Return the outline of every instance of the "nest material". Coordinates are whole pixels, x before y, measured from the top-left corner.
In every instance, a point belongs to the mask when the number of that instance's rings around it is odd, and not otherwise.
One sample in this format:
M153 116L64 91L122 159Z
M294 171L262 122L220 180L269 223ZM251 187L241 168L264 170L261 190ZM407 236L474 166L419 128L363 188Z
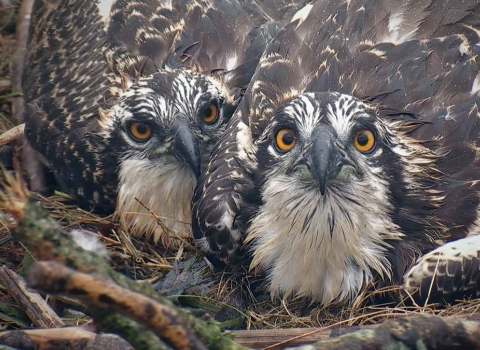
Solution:
M251 304L253 292L239 284L239 280L226 273L204 274L205 282L199 281L198 270L189 275L188 264L195 257L197 262L203 260L196 251L192 250L187 242L178 250L170 251L156 247L147 241L133 238L121 230L111 218L102 218L78 208L67 196L60 193L47 197L28 192L22 187L12 188L3 199L3 203L14 206L25 201L17 195L31 196L40 202L49 212L66 230L81 229L94 235L105 245L115 269L145 283L158 283L160 291L167 293L185 294L179 299L208 311L214 316L221 311L232 310L243 316L245 321L245 328L250 329L269 328L330 327L334 325L366 325L416 313L433 314L467 319L479 311L480 300L466 301L444 308L439 308L435 305L418 305L411 307L396 305L362 307L365 296L361 296L356 306L348 308L326 309L316 309L310 307L301 301L282 302L269 300ZM18 2L10 1L14 7L0 6L0 134L17 125L12 114L12 83L10 73L10 62L15 59L15 38L12 28ZM29 254L20 244L11 240L9 233L14 221L8 214L0 212L0 263L18 271L28 260ZM24 327L28 323L22 310L6 295L5 288L0 285L0 323L11 329ZM50 299L53 309L62 309L62 320L68 325L88 323L89 319L80 311L70 311L75 308L71 301L59 299ZM15 162L9 164L8 157L16 157L10 146L0 147L0 162L11 167ZM20 186L21 178L17 161L17 176L15 180L7 176L11 171L4 168L0 171L0 181L8 180L11 184ZM169 285L177 286L182 282L184 286L176 290L165 288ZM162 284L163 277L168 283ZM4 313L8 309L10 313Z
M213 274L207 266L201 264L203 258L196 252L186 248L175 251L171 251L156 247L141 238L135 239L122 232L118 225L109 218L102 218L77 208L67 197L60 194L50 197L44 197L27 191L19 178L7 173L7 186L0 197L2 204L0 208L8 208L9 213L17 206L19 212L27 197L34 197L66 231L80 229L93 235L105 245L114 268L132 278L156 285L159 292L170 295L180 296L181 301L209 312L214 317L223 309L236 311L244 317L246 329L273 328L325 327L333 325L364 325L373 324L389 319L410 315L415 312L462 318L466 319L480 309L480 300L464 301L451 306L443 307L436 305L391 305L363 306L370 295L361 295L353 307L343 308L317 309L300 300L281 301L277 300L253 303L251 297L254 293L245 282L240 286L238 278L226 273ZM9 261L11 267L20 268L23 248L16 243L10 242L0 246L0 256L7 255L15 247L14 261ZM14 221L10 214L2 213L1 238L7 237ZM75 314L74 319L66 320L67 325L78 322L79 315ZM83 323L87 321L89 317L80 317ZM383 292L395 292L395 288Z

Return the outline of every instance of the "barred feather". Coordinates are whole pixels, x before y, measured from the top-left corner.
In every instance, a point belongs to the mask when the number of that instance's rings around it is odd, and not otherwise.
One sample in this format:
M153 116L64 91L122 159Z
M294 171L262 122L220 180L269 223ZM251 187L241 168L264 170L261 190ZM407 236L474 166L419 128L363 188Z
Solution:
M208 168L201 178L194 197L193 234L208 252L229 264L248 263L244 252L250 248L255 266L263 269L272 292L298 293L328 304L352 299L371 279L379 285L402 283L404 275L420 256L436 249L438 240L455 240L477 231L480 199L478 192L480 122L477 115L480 98L478 94L480 1L469 1L459 4L446 0L407 1L393 0L322 1L317 0L304 21L288 24L268 46L237 111L212 154ZM306 195L287 221L281 221L290 211L275 212L270 218L271 228L266 227L267 210L277 210L282 192L301 196L304 190L293 180L282 184L279 179L275 202L266 191L280 167L265 150L274 117L287 105L310 105L309 97L298 97L309 92L338 92L355 98L370 107L397 141L383 151L391 161L382 163L382 173L371 179L370 187L381 180L386 182L386 196L375 192L377 202L389 209L377 213L346 204L341 213L359 209L348 216L362 217L371 224L380 215L397 228L377 227L378 233L388 230L381 243L372 235L357 237L363 229L358 228L339 246L320 245L318 250L305 250L314 233L322 238L327 228L321 226L298 232L302 219L306 228L312 221L305 216L318 205L334 205L322 196ZM375 248L362 254L355 254L357 238L374 244ZM326 102L317 101L301 113L315 115ZM328 252L335 250L338 257L345 256L346 261L334 266L334 257L327 258ZM319 213L315 222L319 225L326 221ZM343 264L357 273L342 271ZM336 276L339 281L327 280L327 276ZM378 255L385 243L388 251ZM341 217L332 209L334 220ZM247 234L249 245L243 243ZM445 293L440 287L436 292Z
M176 128L183 122L182 133L193 143L187 157L198 157L205 161L241 98L267 43L280 29L253 0L94 0L86 2L77 0L35 0L23 76L23 90L27 109L25 134L30 145L39 152L54 173L62 189L74 197L82 208L104 214L115 214L130 234L151 236L164 244L180 245L182 240L171 243L171 237L190 238L191 199L196 181L197 164L193 165L182 159L175 150L185 144L171 141L179 135ZM146 123L151 127L152 136L149 142L137 142L128 134L131 121ZM202 114L210 104L214 103L219 117L206 126ZM162 227L144 205L165 221Z

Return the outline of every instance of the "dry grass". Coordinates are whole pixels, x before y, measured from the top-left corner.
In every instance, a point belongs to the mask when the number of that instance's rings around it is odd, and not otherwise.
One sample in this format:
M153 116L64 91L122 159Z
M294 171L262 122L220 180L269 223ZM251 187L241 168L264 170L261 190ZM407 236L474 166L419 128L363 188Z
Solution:
M423 313L457 317L467 319L480 310L480 300L464 301L452 306L440 307L436 305L416 306L406 306L402 303L385 305L364 306L371 294L361 295L353 307L322 309L311 307L301 300L277 301L266 301L249 304L246 309L240 312L244 315L247 329L276 328L330 327L340 325L362 325L378 323L387 319L402 317L415 313ZM112 265L118 270L123 271L136 279L151 283L159 281L172 267L175 261L187 260L197 253L186 248L179 251L169 251L152 245L147 241L130 237L122 232L119 226L108 217L103 218L77 208L66 196L59 193L50 197L45 197L29 192L28 195L37 199L49 212L52 217L64 226L66 230L81 229L96 235L105 245L112 259ZM237 305L235 300L241 287L246 292L248 301L252 303L254 292L249 289L249 282L258 286L259 280L251 276L240 285L239 280L226 272L208 276L215 281L207 293L196 297L201 301L200 307L215 314L223 305L236 310ZM63 321L67 324L85 323L90 319L81 313L68 313L63 315ZM21 255L17 251L15 260L9 263L17 268L21 266ZM5 237L9 229L5 222L0 229ZM376 293L387 292L394 293L399 291L391 288L378 291ZM2 245L0 251L1 253L8 246ZM12 249L12 242L7 248ZM19 245L17 249L23 250Z
M179 251L170 251L154 246L149 242L142 239L135 239L126 235L110 217L102 218L76 207L67 196L61 193L46 197L33 193L28 194L35 198L50 212L51 216L64 226L67 230L82 229L97 235L104 244L110 253L113 267L137 279L152 283L159 281L170 270L176 261L187 260L197 253L191 250L187 242ZM249 305L243 313L247 329L264 328L297 327L324 327L336 325L372 324L391 318L405 316L415 312L467 318L478 312L480 305L480 300L460 302L454 306L439 308L435 305L407 307L401 303L397 305L363 306L367 296L361 296L356 306L347 308L327 309L319 309L305 305L302 301L294 300L288 302L266 301ZM15 42L13 33L4 30L10 21L4 19L14 15L14 7L4 8L0 4L0 33L0 133L15 126L11 112L11 86L9 66L15 50ZM237 279L226 273L219 273L212 277L215 281L206 296L199 297L205 309L218 311L227 301L234 310L237 305L234 301L236 293L241 287ZM8 216L0 214L0 264L5 265L17 270L22 268L29 256L20 244L9 241L9 227L12 222ZM22 327L24 318L20 309L6 313L4 302L15 309L4 289L0 285L0 324L16 327ZM63 310L62 316L66 324L77 324L87 322L88 318L82 313ZM246 286L246 300L252 301L253 292ZM63 304L68 304L71 309L75 309L74 303L67 300L60 300ZM258 284L258 279L251 277L250 280Z

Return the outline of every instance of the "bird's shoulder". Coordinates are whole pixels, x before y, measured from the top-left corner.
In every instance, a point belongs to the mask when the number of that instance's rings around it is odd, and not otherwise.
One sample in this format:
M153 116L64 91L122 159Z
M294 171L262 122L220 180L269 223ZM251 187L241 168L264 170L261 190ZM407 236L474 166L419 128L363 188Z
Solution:
M105 20L108 16L110 8L108 2L103 2L106 8L101 9L99 1L84 2L80 1L47 1L39 0L34 2L22 77L22 88L25 104L25 135L30 145L45 158L64 190L79 200L87 208L99 206L109 213L113 210L116 179L104 170L114 168L116 159L102 156L105 146L95 136L99 128L99 107L106 108L112 103L113 96L110 92L112 75L101 53L106 44Z
M105 53L108 62L113 71L130 75L150 74L161 68L188 68L203 73L221 74L221 79L233 86L246 87L258 61L267 43L278 31L278 27L254 1L232 0L222 0L208 1L188 0L161 3L146 0L133 2L128 7L119 5L113 8L108 30L109 45Z

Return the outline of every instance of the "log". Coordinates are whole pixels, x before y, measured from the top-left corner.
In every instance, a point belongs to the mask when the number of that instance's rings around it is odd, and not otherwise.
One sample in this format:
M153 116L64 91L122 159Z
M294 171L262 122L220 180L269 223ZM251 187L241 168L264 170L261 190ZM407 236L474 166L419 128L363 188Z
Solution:
M452 318L444 318L439 316L433 315L420 314L395 320L388 320L373 329L365 329L335 338L320 341L312 345L304 345L300 350L336 350L343 349L348 350L387 349L418 350L416 349L445 350L480 349L480 322L459 320Z
M68 327L64 328L41 329L29 330L17 330L0 332L0 343L14 348L25 349L37 349L60 350L66 349L77 350L135 350L132 346L120 337L110 334L97 334L78 327Z
M229 332L235 337L235 341L244 346L254 349L274 349L280 346L295 346L315 343L320 340L328 339L355 332L356 331L366 329L374 329L382 323L375 324L352 326L344 325L330 326L319 328L310 327L306 328L270 329L248 330L235 330ZM443 318L448 319L476 321L480 321L480 311L473 314L463 314L448 316L442 316ZM396 315L395 319L402 317L411 317L412 313L403 315Z
M21 305L32 322L36 327L47 328L55 328L64 326L63 322L51 308L41 295L34 291L28 290L25 281L13 271L5 267L0 267L0 282L5 287L8 292L16 301L20 305Z
M353 332L358 330L371 328L377 325L366 325L364 326L339 326L332 328L310 328L274 329L246 330L240 330L230 331L230 333L234 335L235 341L242 345L252 349L262 349L269 348L273 349L279 346L295 346L315 343L317 341Z
M201 319L194 317L191 313L176 306L167 298L157 293L149 284L136 282L113 270L109 264L107 258L94 252L84 250L75 243L70 235L66 235L62 228L34 199L30 198L14 180L9 179L10 185L4 195L0 197L0 206L6 209L17 221L17 227L12 233L12 237L23 244L35 258L38 261L56 261L79 272L94 274L112 280L119 286L148 297L160 304L175 310L208 349L245 349L244 347L234 342L233 337L224 335L218 323L210 319ZM92 313L96 326L103 332L119 334L137 349L150 349L152 345L146 345L145 338L160 340L156 335L144 327L111 311L107 311L93 308ZM158 344L155 348L159 348Z
M154 330L159 337L172 345L175 349L184 350L195 349L208 350L203 344L189 329L187 325L175 309L161 304L143 295L121 287L116 284L101 277L95 277L88 274L75 271L56 262L37 262L29 271L27 278L28 283L33 287L49 294L75 296L86 303L101 310L113 310L122 315L130 317Z

